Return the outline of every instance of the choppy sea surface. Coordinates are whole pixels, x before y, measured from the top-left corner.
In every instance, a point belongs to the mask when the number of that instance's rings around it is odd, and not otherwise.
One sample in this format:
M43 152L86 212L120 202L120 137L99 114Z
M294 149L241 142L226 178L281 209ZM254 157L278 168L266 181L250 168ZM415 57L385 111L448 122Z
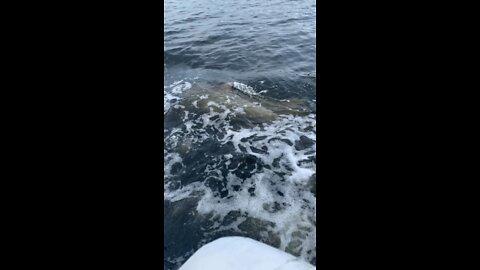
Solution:
M222 236L247 236L283 250L316 265L316 69L316 4L314 0L222 0L164 0L164 201L165 269L177 269L201 246Z

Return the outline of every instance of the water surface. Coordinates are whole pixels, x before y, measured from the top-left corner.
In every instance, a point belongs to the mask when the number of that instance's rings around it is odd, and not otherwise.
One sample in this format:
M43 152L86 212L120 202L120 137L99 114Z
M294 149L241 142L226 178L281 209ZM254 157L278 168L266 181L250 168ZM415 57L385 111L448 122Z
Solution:
M271 0L258 1L248 0L164 0L164 150L165 162L164 181L165 269L176 269L195 251L204 244L222 236L233 235L246 236L282 249L316 264L316 199L315 195L316 161L316 121L315 104L316 100L315 61L316 54L315 1Z

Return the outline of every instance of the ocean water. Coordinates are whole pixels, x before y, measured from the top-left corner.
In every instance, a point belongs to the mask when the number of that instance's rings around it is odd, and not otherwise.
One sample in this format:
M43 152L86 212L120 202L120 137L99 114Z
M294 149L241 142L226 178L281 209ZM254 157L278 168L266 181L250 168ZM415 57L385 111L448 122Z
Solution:
M164 201L165 269L177 269L201 246L222 236L246 236L284 250L315 265L316 261L316 66L316 5L314 0L217 0L164 0Z

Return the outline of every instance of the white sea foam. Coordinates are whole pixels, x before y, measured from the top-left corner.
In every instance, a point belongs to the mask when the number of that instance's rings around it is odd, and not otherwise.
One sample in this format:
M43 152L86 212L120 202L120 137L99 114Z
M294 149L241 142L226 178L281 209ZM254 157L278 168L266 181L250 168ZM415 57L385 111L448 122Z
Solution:
M240 128L234 128L230 120L239 115L245 114L244 106L227 106L215 100L209 100L209 95L199 95L190 111L182 112L182 125L168 131L164 139L165 171L164 196L166 200L175 202L194 197L199 199L196 210L201 215L210 216L215 225L205 232L207 235L221 231L234 231L247 234L253 232L245 232L245 225L252 219L263 221L263 227L256 228L260 236L266 239L272 234L279 239L279 248L310 261L315 255L316 241L316 196L311 192L309 184L316 173L315 161L316 157L316 118L314 114L305 116L281 115L274 120L253 126ZM201 162L208 163L199 180L192 182L182 178L182 174L190 169L183 160L207 142L213 141L220 147L231 147L232 151L227 154L213 155ZM168 105L164 113L176 107L178 111L187 109L176 106L184 93L188 92L192 87L191 83L180 81L164 88L164 104ZM234 83L235 88L249 95L253 93L251 87ZM207 178L226 185L222 187L212 188L208 183ZM198 111L200 100L206 100L207 111ZM227 222L225 218L235 212L239 215ZM248 165L246 159L253 160L253 165ZM229 196L221 196L222 191Z
M247 95L254 96L259 95L252 87L242 83L236 82L231 83L231 84L235 89L240 91Z
M164 86L164 114L165 114L171 109L172 105L175 105L180 99L181 101L180 95L191 88L192 84L188 82L185 82L183 80L175 82L168 86Z

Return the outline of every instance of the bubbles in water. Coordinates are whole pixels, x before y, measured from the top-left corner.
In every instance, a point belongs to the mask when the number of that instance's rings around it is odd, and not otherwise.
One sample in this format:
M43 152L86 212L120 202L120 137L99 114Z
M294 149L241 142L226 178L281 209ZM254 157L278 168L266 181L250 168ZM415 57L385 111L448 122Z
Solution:
M177 204L176 212L181 211L184 216L190 217L197 233L201 235L197 248L204 243L225 235L239 235L251 237L279 248L310 262L315 258L316 240L316 198L314 193L316 172L316 114L295 115L286 113L281 113L273 106L272 117L255 122L248 113L254 108L258 114L267 112L260 99L257 105L248 98L240 96L226 89L206 93L201 91L195 92L195 82L179 81L164 87L164 107L165 123L164 152L165 158L164 169L164 195L166 204ZM251 96L260 96L251 86L233 82L234 88ZM186 258L183 253L170 260L177 263ZM177 207L188 201L190 207ZM172 226L167 219L164 226Z

